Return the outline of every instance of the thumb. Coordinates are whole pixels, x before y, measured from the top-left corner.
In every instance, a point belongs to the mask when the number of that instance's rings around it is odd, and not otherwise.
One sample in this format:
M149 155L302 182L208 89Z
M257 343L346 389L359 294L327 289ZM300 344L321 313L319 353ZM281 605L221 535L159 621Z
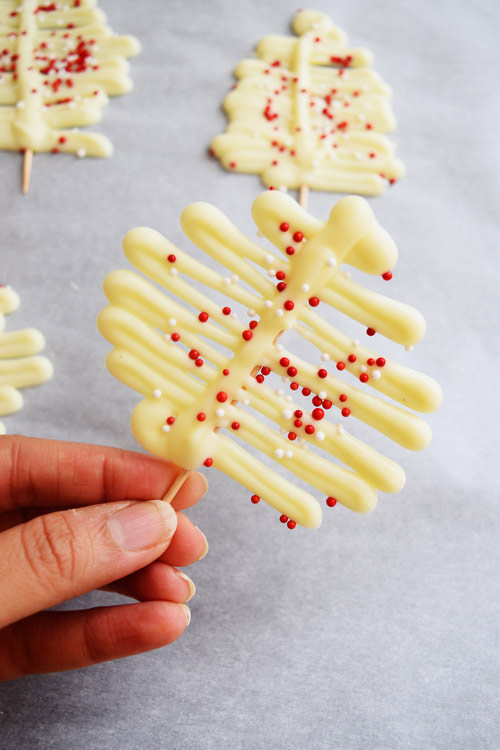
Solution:
M0 594L0 628L23 617L104 585L140 569L160 556L169 545L177 526L177 516L170 504L159 500L133 503L116 502L63 511L41 516L0 534L0 579L2 583Z

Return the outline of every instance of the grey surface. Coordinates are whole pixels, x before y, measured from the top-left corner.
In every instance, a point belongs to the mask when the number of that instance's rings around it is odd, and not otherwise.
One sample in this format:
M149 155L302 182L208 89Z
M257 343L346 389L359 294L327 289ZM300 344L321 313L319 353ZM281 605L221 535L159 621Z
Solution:
M400 245L400 260L391 287L375 280L373 286L422 309L428 321L428 336L411 356L400 352L402 360L437 377L446 389L443 409L430 419L436 437L423 454L406 454L379 438L376 444L404 464L409 479L401 496L383 496L374 513L363 518L342 508L327 509L320 531L286 530L268 506L251 506L247 492L214 471L209 496L191 513L212 544L208 558L191 569L198 588L191 626L179 642L164 650L77 672L25 679L0 688L1 749L27 749L244 748L384 749L491 748L499 747L499 647L498 438L498 245L494 241L499 201L497 3L352 1L336 5L318 0L315 7L331 11L354 43L373 49L379 70L393 87L399 128L395 136L409 175L372 206ZM20 163L17 155L1 153L1 276L20 292L23 308L9 320L10 329L36 324L45 332L56 375L52 383L27 393L25 410L6 420L8 431L135 448L127 420L137 396L112 380L102 363L108 345L97 335L95 316L103 304L101 281L108 271L123 264L120 237L135 224L151 225L185 247L179 224L180 209L193 200L211 200L253 236L249 205L261 187L256 177L229 175L206 157L205 146L226 123L219 107L235 65L265 33L286 31L295 2L125 2L102 0L114 30L139 36L144 52L132 64L135 92L109 105L99 128L114 140L114 159L81 161L67 157L36 156L31 193L24 199L18 191ZM323 218L333 202L331 194L311 196L310 209ZM85 604L112 600L105 595L93 596Z

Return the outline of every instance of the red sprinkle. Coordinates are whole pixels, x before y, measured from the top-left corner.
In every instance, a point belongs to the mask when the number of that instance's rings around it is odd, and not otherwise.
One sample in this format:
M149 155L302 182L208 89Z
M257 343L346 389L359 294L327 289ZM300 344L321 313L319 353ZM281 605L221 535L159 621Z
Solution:
M169 254L167 257L168 262L173 263L176 261L176 257L175 254Z
M302 390L302 395L306 396L306 397L310 395L311 391L309 388L305 387Z
M209 317L208 313L204 312L200 312L198 318L200 321L201 322L205 322L207 321Z
M62 144L63 144L67 142L67 140L66 136L60 136L58 140L59 143Z
M224 376L228 376L230 374L230 370L226 368L226 369L223 370L223 374Z
M288 311L290 311L294 309L294 304L292 300L287 300L284 304L284 308Z
M393 276L391 271L388 271L382 274L383 281L384 280L388 281L392 279L392 275Z
M271 371L272 370L268 367L267 366L263 366L261 369L262 374L265 376L269 375Z
M314 406L321 406L322 404L322 399L317 395L313 397L312 402Z
M298 243L302 242L303 238L303 233L299 231L296 231L293 235L293 240Z
M265 379L263 375L261 374L257 374L256 377L256 381L259 383L263 383Z
M256 504L260 502L260 497L257 495L255 494L251 496L251 502L254 504Z
M281 281L281 280L285 279L285 275L284 271L280 270L279 269L276 273L276 278Z
M231 311L231 308L226 306L222 308L222 311L224 315L230 315Z
M280 517L280 522L284 524L287 523L288 519L289 518L285 515L283 513Z
M288 367L290 363L289 359L285 357L282 357L280 360L280 365L283 367Z
M315 307L319 305L319 298L317 297L311 297L309 300L309 304L311 307Z
M314 433L315 432L315 428L313 425L309 424L310 425L306 425L305 430L306 433L309 434L309 435Z
M376 332L375 329L371 328L367 328L366 330L366 334L369 336L374 336Z
M345 407L341 411L342 416L345 417L347 417L351 414L350 409Z
M375 364L375 360L373 358L369 358L367 359L367 363L369 366L373 366Z
M289 228L289 224L285 222L282 222L280 226L280 230L283 232L287 232Z
M207 467L211 467L213 464L213 459L209 457L204 461L204 465Z
M292 382L290 385L290 389L294 390L294 391L298 389L299 388L299 384L296 382Z
M323 409L319 408L315 408L312 412L312 417L316 420L320 420L324 418L324 413Z
M326 378L328 374L326 369L320 369L317 374L321 378Z
M348 357L348 361L352 363L356 362L356 355L352 354L351 353Z
M190 359L195 360L199 357L199 353L197 350L193 349L189 352L189 354L188 355Z
M300 419L303 415L303 411L299 409L298 409L294 412L294 416Z
M218 402L222 403L226 402L228 397L226 392L222 391L221 391L217 393L216 398Z
M206 419L206 414L202 412L201 412L197 414L197 420L201 422L205 421Z
M287 523L287 527L290 529L294 529L296 526L296 522L292 520L289 520Z
M291 377L295 377L297 374L297 368L293 367L295 366L290 366L287 370L287 374Z
M339 399L341 402L345 402L347 400L347 396L344 394L340 394Z
M253 334L251 330L244 330L242 333L242 337L245 341L249 341L253 336Z
M203 364L203 360L200 358L199 358L195 360L195 364L197 367L201 367Z
M171 416L170 416L166 419L166 423L169 425L170 425L174 424L175 420L175 417Z
M280 292L284 291L286 287L286 283L283 281L282 281L277 284L277 290Z
M288 435L288 439L292 441L294 441L297 437L296 433L292 432L289 432Z
M240 423L239 423L235 421L235 422L232 423L231 426L233 430L239 430L240 428Z
M369 378L368 374L364 373L363 373L359 376L359 380L364 383L366 383L369 379Z
M300 428L302 425L303 424L301 420L299 419L295 419L294 421L294 425L296 428Z
M258 321L254 320L251 320L249 324L249 328L252 330L256 328L258 324Z
M337 500L335 498L331 497L327 497L326 502L327 506L329 507L333 507L337 504Z
M385 358L381 357L378 357L376 361L377 366L380 367L380 368L385 366L386 362Z
M330 401L331 400L325 399L322 404L324 409L327 410L331 408L332 406L332 402Z
M295 253L295 249L291 246L288 246L286 249L286 253L289 255L293 255Z
M179 334L174 332L171 336L172 341L176 342L180 340L180 336Z
M341 371L345 369L345 363L343 362L337 362L336 366L337 370Z

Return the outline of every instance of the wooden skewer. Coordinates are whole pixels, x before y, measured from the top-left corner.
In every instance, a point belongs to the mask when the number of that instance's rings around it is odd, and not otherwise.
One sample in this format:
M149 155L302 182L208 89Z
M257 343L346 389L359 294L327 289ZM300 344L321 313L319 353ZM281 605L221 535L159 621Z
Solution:
M299 190L298 203L305 211L307 208L309 193L309 189L308 185L302 185Z
M165 495L162 500L170 503L187 479L191 470L181 469L175 480ZM309 187L306 185L302 185L299 190L298 202L301 207L305 209L307 208L309 193ZM252 369L251 375L253 378L257 374L260 368L259 364ZM277 335L273 343L276 344L284 331L280 331ZM231 405L234 406L238 404L238 399L231 400ZM215 426L214 432L218 432L220 428Z
M25 195L29 190L31 175L33 160L33 150L28 148L24 153L23 165L22 180L22 191Z

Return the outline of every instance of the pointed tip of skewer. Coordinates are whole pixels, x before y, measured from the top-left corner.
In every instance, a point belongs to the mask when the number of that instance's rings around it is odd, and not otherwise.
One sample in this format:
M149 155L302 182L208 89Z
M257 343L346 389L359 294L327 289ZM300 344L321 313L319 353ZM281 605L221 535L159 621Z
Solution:
M26 149L24 153L23 165L22 182L22 193L27 194L30 185L31 175L33 160L33 153L32 149Z
M300 206L305 210L307 210L308 199L309 195L309 185L303 185L299 188L299 192L298 201Z

